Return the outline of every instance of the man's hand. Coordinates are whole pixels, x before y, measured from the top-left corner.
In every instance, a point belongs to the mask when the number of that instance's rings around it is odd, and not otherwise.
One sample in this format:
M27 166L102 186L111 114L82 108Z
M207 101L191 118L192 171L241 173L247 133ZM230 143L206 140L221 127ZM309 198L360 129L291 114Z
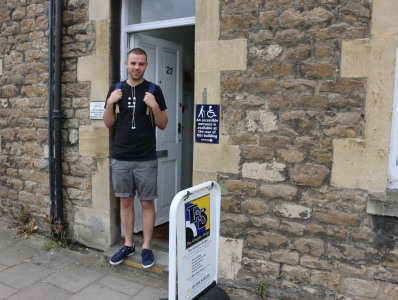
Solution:
M105 112L104 110L103 118L105 125L107 128L111 128L115 125L116 119L115 113L114 110L114 104L118 102L122 99L122 90L120 89L115 89L111 94L107 100L106 105ZM118 112L117 110L116 113Z
M122 99L122 91L121 89L117 89L113 91L107 101L107 106L110 105L112 105L118 102Z
M153 113L155 125L160 129L163 130L166 128L168 121L168 117L165 110L161 111L159 106L156 100L154 95L146 91L145 96L143 101L146 103L148 109L151 109Z
M159 107L154 95L148 92L146 92L143 100L146 104L146 105L152 109L155 109Z

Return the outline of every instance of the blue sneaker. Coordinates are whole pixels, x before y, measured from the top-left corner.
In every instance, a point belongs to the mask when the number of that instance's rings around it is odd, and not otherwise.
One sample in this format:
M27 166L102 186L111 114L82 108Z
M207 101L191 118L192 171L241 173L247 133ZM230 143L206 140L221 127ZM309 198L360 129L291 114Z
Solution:
M133 255L135 252L135 244L133 247L129 247L125 246L120 249L110 258L109 262L113 265L117 265L119 264L125 259L129 256Z
M142 259L142 266L145 268L149 268L153 266L154 264L154 258L152 250L148 249L142 249L142 255L141 253Z

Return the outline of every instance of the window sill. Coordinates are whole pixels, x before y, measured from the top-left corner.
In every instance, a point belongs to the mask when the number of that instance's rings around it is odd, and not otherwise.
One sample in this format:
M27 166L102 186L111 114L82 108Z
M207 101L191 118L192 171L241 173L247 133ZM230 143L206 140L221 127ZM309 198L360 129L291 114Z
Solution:
M398 190L389 190L388 188L386 193L373 193L369 194L369 198L367 202L366 211L368 214L376 215L398 217Z

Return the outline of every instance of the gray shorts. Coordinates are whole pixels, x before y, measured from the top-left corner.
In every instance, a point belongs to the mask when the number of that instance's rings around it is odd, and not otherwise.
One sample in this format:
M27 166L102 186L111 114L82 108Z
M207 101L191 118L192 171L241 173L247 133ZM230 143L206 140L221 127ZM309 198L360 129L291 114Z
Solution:
M111 159L112 176L112 180L115 196L116 197L128 197L137 195L142 200L153 200L158 197L157 190L157 180L158 164L157 159L146 161L122 161L114 159Z

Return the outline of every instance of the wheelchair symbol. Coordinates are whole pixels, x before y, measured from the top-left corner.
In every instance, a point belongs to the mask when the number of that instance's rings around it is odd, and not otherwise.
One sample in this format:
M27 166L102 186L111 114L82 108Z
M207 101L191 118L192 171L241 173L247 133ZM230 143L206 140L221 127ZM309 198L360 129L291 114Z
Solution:
M211 105L210 105L206 114L207 118L211 119L218 116L216 114L213 110ZM205 116L205 112L204 107L202 104L200 111L198 115L199 118L204 118Z

